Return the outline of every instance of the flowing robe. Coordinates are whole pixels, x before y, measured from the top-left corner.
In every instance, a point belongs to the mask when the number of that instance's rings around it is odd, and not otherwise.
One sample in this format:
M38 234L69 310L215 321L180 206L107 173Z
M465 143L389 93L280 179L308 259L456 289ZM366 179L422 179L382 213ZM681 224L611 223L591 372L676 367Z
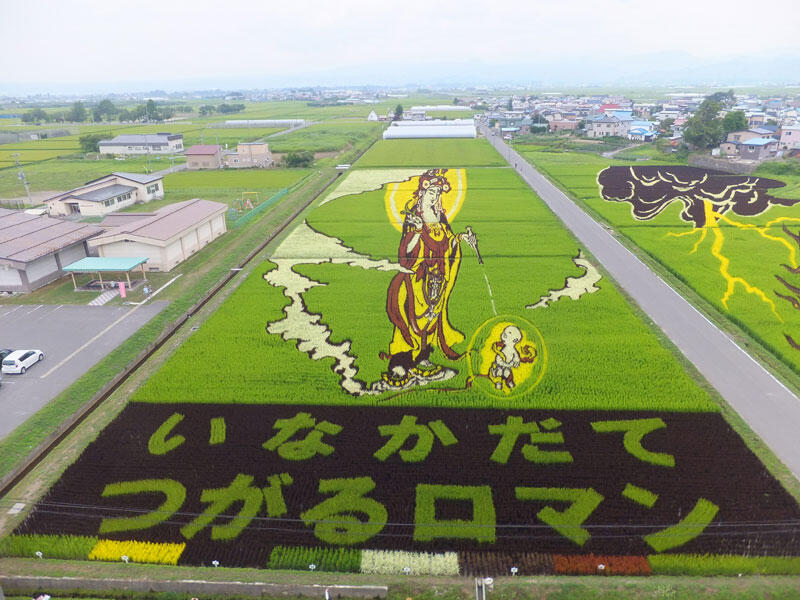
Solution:
M464 340L464 336L451 325L448 318L448 302L456 280L462 256L459 239L452 231L444 216L439 223L425 224L414 248L408 249L408 245L416 233L412 230L404 230L399 247L399 263L412 273L398 273L390 283L387 295L387 313L395 328L389 352L391 356L410 351L415 358L420 351L429 346L438 347L451 361L459 358L460 354L453 350L452 346Z

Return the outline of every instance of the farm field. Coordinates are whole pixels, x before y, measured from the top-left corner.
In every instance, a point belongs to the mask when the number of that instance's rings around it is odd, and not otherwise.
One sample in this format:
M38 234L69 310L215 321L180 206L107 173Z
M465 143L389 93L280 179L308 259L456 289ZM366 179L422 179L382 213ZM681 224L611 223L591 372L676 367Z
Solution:
M133 157L122 160L108 159L95 160L78 158L72 159L53 159L24 166L24 170L32 192L51 191L65 191L79 186L94 179L116 171L139 173L147 173L148 161L146 157ZM18 170L14 167L0 170L0 198L17 198L26 196L25 187L18 177ZM152 171L169 168L173 164L168 156L161 157L150 156L149 166ZM174 164L180 164L186 161L183 156L176 156Z
M359 162L358 167L397 167L401 166L426 167L433 165L441 167L504 166L504 162L487 141L482 139L443 139L431 140L409 139L399 139L397 140L379 140L373 147Z
M189 199L198 198L226 203L230 206L242 204L248 199L254 207L267 200L276 193L297 183L313 171L306 169L248 169L232 170L183 171L166 175L164 179L165 199L128 207L124 212L150 212L168 204Z
M710 173L704 170L663 164L658 161L636 161L610 160L585 154L532 151L524 156L686 284L723 316L742 328L796 373L800 371L800 322L797 269L800 246L800 212L797 176L760 172L750 177ZM640 193L643 199L648 188L656 189L662 199L635 200ZM634 200L628 198L634 189Z
M346 121L330 121L313 125L288 134L269 139L270 149L274 152L282 153L303 151L326 152L339 150L350 146L364 140L374 138L379 131L383 129L384 125L370 122Z
M725 421L714 398L693 378L514 171L501 167L481 142L433 145L428 166L408 164L416 148L401 144L393 168L354 168L270 249L269 256L133 396L130 403L50 489L11 536L0 542L0 553L24 555L45 542L53 558L146 562L290 569L399 574L499 575L516 566L520 575L595 573L641 575L667 571L709 573L739 567L791 574L800 568L800 544L789 525L800 518L798 505ZM387 149L376 144L355 167L386 160Z

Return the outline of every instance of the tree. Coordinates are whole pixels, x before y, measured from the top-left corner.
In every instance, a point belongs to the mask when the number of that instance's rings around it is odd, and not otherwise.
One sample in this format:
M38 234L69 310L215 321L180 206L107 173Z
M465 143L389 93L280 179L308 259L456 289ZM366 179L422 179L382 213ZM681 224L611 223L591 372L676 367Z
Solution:
M725 134L722 121L717 116L721 109L721 105L718 101L710 99L710 97L703 101L694 115L687 121L683 136L685 142L697 148L710 148L716 146L724 140Z
M292 168L307 167L311 166L314 160L314 156L313 152L307 151L300 152L291 152L287 154L284 160L286 167Z
M118 116L119 121L128 121L132 120L132 117L130 111L126 109L120 109Z
M404 112L402 104L398 104L395 109L394 114L394 120L402 120L403 116L403 112Z
M145 109L145 113L146 117L150 120L160 120L159 112L153 100L149 99L146 104Z
M735 96L732 88L726 92L717 92L706 97L705 101L709 101L716 102L720 104L725 107L733 106L735 103Z
M104 136L97 134L87 134L79 137L79 142L83 152L85 153L92 152L99 152L99 142L103 140Z
M81 101L76 101L72 106L70 110L67 114L67 120L74 122L84 122L87 117L87 111L84 105Z
M206 116L210 115L214 113L216 109L215 106L211 105L204 105L199 108L199 112L200 116Z
M507 110L509 111L513 110L513 98L511 97L509 97L507 105Z
M106 120L109 120L120 112L110 99L104 99L95 106L93 110L93 117L94 121L102 121L104 116Z
M664 130L666 132L670 132L673 124L674 124L675 120L674 118L665 118L660 122L659 127L659 128Z
M459 104L459 100L458 97L454 97L453 102L454 105L458 105Z
M748 121L743 111L733 111L727 113L722 120L723 129L726 134L735 131L747 129L748 125Z
M40 122L46 122L50 121L50 115L40 107L37 107L28 112L24 114L22 118L23 122L29 123Z

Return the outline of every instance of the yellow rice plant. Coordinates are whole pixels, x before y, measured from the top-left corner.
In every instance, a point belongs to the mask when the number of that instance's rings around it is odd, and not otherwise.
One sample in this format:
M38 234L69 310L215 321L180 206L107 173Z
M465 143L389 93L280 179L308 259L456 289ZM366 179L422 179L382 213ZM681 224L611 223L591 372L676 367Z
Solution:
M91 560L110 561L120 561L124 555L132 562L176 565L186 545L185 543L176 544L172 543L157 543L133 541L99 540L87 557Z

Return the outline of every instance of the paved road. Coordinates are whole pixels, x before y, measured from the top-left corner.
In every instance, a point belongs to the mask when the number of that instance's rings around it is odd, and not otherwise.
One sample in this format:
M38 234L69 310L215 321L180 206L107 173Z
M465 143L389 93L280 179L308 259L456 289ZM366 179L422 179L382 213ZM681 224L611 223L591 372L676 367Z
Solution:
M0 391L0 440L30 416L41 408L140 328L167 305L167 301L153 301L138 307L121 306L43 305L0 305L0 348L22 349L27 348L41 349L46 358L23 375L4 374Z
M614 238L609 232L590 217L497 136L482 128L487 138L585 246L693 364L793 473L800 480L800 400L765 369Z

